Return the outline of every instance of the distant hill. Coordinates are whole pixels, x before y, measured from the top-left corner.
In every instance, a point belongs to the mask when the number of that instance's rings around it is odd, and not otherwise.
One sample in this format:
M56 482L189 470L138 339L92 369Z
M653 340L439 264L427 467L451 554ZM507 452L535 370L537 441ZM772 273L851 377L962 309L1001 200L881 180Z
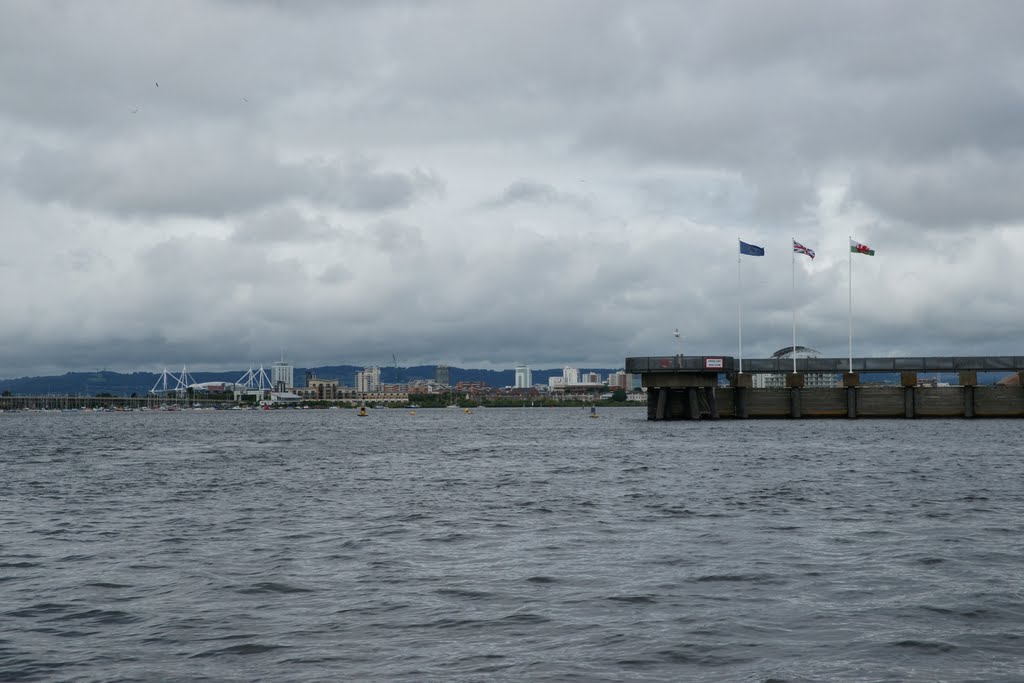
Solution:
M120 373L109 371L92 372L72 372L57 376L26 377L0 380L0 392L7 391L17 395L80 395L93 396L104 392L117 396L145 395L160 382L161 374L148 372ZM449 367L449 373L452 384L462 381L484 382L491 387L513 386L515 382L515 370L490 370ZM310 368L295 367L295 382L302 387L306 371L311 370L320 379L337 379L345 386L354 386L356 373L363 370L363 366L335 365ZM436 373L436 365L404 367L381 367L381 382L386 383L397 383L415 380L434 380ZM237 369L212 372L189 372L195 382L209 382L218 381L237 382L248 370ZM532 369L533 382L546 384L550 376L561 376L562 369ZM598 372L603 379L616 369L581 368L581 372Z

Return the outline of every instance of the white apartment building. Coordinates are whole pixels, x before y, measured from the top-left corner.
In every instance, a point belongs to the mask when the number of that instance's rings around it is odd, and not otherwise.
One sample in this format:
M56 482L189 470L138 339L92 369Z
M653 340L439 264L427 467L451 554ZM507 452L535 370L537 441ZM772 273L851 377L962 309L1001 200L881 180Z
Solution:
M272 363L271 381L272 386L276 388L281 385L287 388L294 388L294 369L292 365L283 360Z
M532 372L530 367L525 365L520 365L515 367L515 388L532 388Z
M563 376L564 384L569 385L580 384L580 372L578 368L566 367L563 370Z
M380 371L379 367L364 368L363 372L357 372L355 377L356 391L361 392L377 392L380 387Z

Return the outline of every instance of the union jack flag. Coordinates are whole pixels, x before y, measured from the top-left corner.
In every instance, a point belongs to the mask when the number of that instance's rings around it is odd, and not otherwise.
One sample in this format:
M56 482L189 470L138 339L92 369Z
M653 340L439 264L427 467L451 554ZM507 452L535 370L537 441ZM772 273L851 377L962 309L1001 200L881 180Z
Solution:
M808 256L813 260L815 256L815 252L811 249L793 240L793 252L804 254Z

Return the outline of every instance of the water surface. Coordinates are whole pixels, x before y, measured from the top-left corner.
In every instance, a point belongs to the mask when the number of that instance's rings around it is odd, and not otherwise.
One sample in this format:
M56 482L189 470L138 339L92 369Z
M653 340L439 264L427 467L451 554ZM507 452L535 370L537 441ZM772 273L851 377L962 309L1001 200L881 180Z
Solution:
M997 681L1024 680L1024 472L1021 421L793 421L647 422L645 408L604 409L597 420L581 409L374 410L364 419L351 410L146 413L25 413L0 415L0 680L585 681Z

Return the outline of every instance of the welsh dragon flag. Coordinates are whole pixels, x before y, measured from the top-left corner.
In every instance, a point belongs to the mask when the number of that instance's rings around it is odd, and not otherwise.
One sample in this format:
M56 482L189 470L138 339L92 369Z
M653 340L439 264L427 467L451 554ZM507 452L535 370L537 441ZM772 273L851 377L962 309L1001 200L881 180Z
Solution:
M871 256L875 255L875 251L864 244L854 241L851 237L850 242L850 251L853 253L857 253Z

